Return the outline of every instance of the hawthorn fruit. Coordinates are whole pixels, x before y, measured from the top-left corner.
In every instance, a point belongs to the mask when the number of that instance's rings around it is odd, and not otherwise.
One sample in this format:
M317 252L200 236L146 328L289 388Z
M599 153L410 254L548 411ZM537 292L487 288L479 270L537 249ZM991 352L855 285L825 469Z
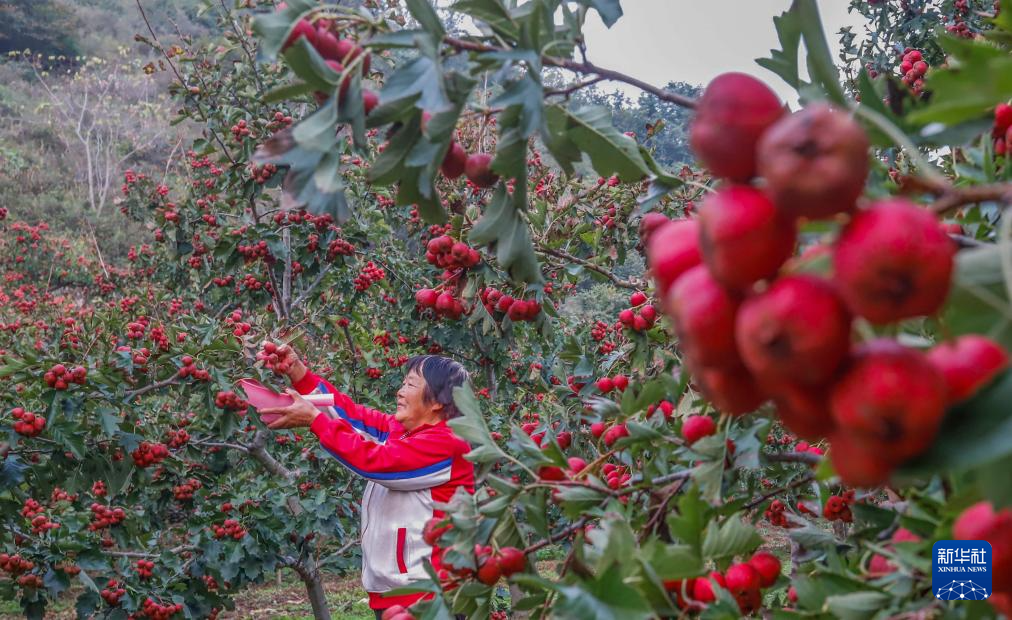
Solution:
M716 77L708 84L696 107L696 114L690 129L690 140L693 151L706 167L716 176L728 178L735 181L746 181L756 174L756 147L761 137L786 111L775 93L766 84L755 78L742 73L726 73Z
M875 203L865 210L859 211L844 229L836 243L833 256L834 278L841 295L852 311L875 324L885 324L913 317L934 314L941 306L948 294L956 248L933 214L900 197Z
M998 344L986 337L974 334L967 334L937 345L927 352L927 358L942 374L947 390L947 401L949 405L968 399L981 389L994 381L997 376L1009 367L1008 353Z
M774 276L784 262L793 254L796 242L796 233L793 221L782 217L770 199L760 190L744 185L730 185L720 189L706 198L700 212L700 245L704 261L715 280L731 290L746 290L756 282Z
M869 167L869 141L864 131L851 115L824 104L813 104L780 120L764 134L759 143L757 155L759 173L766 180L765 190L779 210L787 216L820 219L851 212L863 190Z

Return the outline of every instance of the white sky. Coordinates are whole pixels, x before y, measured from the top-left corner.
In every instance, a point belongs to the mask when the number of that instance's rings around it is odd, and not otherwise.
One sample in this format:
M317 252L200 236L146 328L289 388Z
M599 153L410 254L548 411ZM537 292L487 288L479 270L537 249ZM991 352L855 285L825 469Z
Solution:
M622 0L624 14L611 29L605 28L594 10L589 12L585 30L589 60L603 67L617 70L658 86L673 80L704 85L717 74L729 71L740 71L754 75L768 83L786 101L796 104L796 95L779 77L757 65L754 59L768 56L771 48L779 46L772 18L790 7L790 0ZM838 32L842 26L852 25L860 38L862 18L859 14L847 14L848 0L818 0L823 26L834 55L838 53ZM638 89L612 82L599 85L606 90L620 89L635 99Z

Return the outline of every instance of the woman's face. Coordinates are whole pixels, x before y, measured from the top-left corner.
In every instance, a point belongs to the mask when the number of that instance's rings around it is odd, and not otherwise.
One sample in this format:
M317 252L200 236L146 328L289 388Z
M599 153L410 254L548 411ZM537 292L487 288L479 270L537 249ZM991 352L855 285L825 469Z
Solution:
M437 411L440 405L426 402L424 395L426 384L424 378L414 370L406 375L404 382L397 393L397 405L394 417L406 430L411 430L423 424L436 422L439 418Z

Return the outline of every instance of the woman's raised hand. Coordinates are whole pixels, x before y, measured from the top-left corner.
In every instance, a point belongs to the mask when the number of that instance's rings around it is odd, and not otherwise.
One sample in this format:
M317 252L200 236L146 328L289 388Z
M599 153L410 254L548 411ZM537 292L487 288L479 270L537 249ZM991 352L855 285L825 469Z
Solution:
M257 359L263 361L265 366L277 374L287 376L293 384L302 379L308 370L294 350L289 344L278 345L266 340L261 350L257 355Z

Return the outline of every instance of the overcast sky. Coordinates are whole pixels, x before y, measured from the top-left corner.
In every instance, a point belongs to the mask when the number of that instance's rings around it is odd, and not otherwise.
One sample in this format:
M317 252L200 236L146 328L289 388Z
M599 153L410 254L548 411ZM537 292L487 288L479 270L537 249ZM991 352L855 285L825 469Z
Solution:
M716 75L729 71L747 72L763 79L787 101L796 103L796 95L780 78L755 64L755 58L768 56L770 48L779 47L772 18L790 7L790 0L622 0L623 16L611 29L605 28L595 12L590 11L585 30L589 59L596 64L622 72L661 87L670 81L681 81L704 85ZM860 26L862 18L860 14L847 14L848 0L818 0L822 21L834 55L838 52L838 30L844 26ZM612 83L602 84L605 89L621 89L634 98L639 95L637 89ZM861 27L853 29L860 36Z

